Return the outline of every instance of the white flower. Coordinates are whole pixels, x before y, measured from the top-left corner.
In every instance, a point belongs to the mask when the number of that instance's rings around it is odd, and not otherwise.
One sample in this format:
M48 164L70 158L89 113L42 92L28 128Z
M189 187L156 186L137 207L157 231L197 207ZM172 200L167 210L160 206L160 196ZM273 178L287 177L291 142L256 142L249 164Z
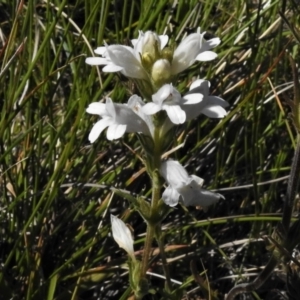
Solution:
M90 57L86 58L86 63L93 65L104 65L103 72L120 72L128 77L140 79L148 79L150 75L154 76L157 82L163 81L163 78L156 78L160 76L169 79L170 75L166 75L162 69L163 66L169 74L175 75L186 69L193 64L196 60L201 61L210 61L217 57L217 53L209 51L220 43L220 38L214 38L207 41L204 38L205 32L200 33L200 27L196 33L188 35L179 45L173 53L171 49L164 49L168 42L169 38L167 35L159 35L150 31L145 32L139 31L139 35L138 39L133 39L132 42L133 47L118 45L105 45L105 47L98 47L94 52L103 57ZM152 71L152 68L158 60L168 60L170 66L165 63Z
M122 220L113 215L111 215L111 220L112 232L114 240L116 241L120 248L123 248L134 261L135 259L133 244L133 239L131 233L129 229Z
M163 162L161 166L160 172L169 185L163 193L162 198L167 205L172 206L176 206L180 200L186 206L200 206L205 209L209 206L217 202L221 198L225 198L221 195L201 188L204 180L194 175L189 175L183 167L178 161L168 160Z
M142 66L140 58L138 54L131 47L120 45L109 45L111 46L106 45L106 47L98 47L95 51L95 53L103 56L102 58L96 57L90 57L86 58L86 63L92 65L106 65L103 69L104 72L116 72L120 71L123 74L128 77L142 79L147 79L147 74Z
M89 139L92 144L99 136L104 129L108 127L107 134L107 140L113 140L122 137L125 132L140 132L145 134L150 135L150 133L147 125L142 118L141 118L129 107L125 104L119 104L113 103L111 99L107 97L105 105L104 103L95 102L90 104L86 111L91 114L99 115L102 119L97 122L93 127L89 135Z
M124 75L128 77L140 79L147 79L148 76L141 62L141 57L145 51L151 54L151 49L152 47L154 52L154 43L156 42L158 46L158 50L162 50L168 42L168 36L166 35L158 36L150 31L145 32L144 34L141 30L139 33L139 38L132 40L133 48L128 46L118 45L107 45L104 47L98 47L94 52L103 57L90 57L86 58L86 63L92 65L104 65L103 72L120 72Z
M140 96L134 95L130 97L128 101L128 107L129 107L141 118L142 118L147 125L152 137L153 137L154 133L154 125L152 119L149 115L147 115L144 113L142 108L143 108L145 104Z
M153 102L147 103L142 109L144 113L148 115L152 115L162 110L165 110L168 116L172 123L177 124L183 124L186 120L186 114L182 107L182 106L194 104L199 102L202 100L202 96L199 93L198 98L194 97L182 98L180 93L174 88L172 84L164 84L152 97Z
M157 48L156 50L160 51L167 45L169 38L167 35L159 35L159 36L155 33L151 31L148 31L144 33L143 31L139 31L139 35L138 39L134 39L130 41L133 43L134 49L136 53L140 53L142 55L146 53L151 53L149 54L155 57L156 53L154 53L156 47Z
M182 41L176 49L175 49L172 62L172 74L177 74L181 72L186 69L193 64L196 60L201 61L209 61L215 59L217 56L216 52L208 51L220 44L220 38L214 38L207 41L204 38L205 32L200 33L200 28L198 28L197 33L190 34L184 39Z
M190 91L186 94L184 96L185 99L188 99L196 97L200 94L202 97L201 101L193 105L182 105L181 108L185 111L186 115L186 121L190 120L196 117L201 113L211 118L222 118L227 115L225 108L229 105L226 101L219 97L215 96L210 96L209 93L210 81L198 79L192 83L190 87Z

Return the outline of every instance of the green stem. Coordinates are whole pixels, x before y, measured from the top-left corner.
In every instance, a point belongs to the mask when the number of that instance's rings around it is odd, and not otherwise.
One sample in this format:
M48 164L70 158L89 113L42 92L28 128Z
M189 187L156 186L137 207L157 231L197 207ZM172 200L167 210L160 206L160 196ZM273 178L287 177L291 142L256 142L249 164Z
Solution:
M146 240L145 238L144 251L142 260L141 275L143 277L145 277L148 267L148 263L152 245L153 240L155 231L157 224L150 222L148 222L147 227ZM161 188L157 181L156 176L154 173L154 177L152 180L152 191L151 212L151 218L153 217L157 209L157 205L160 198L160 192Z
M166 257L164 244L161 232L161 226L158 227L156 233L156 238L159 246L160 254L162 261L163 268L165 277L166 279L165 288L168 293L171 293L171 285L170 274Z
M152 226L149 224L148 223L147 229L143 255L142 261L141 272L141 277L145 277L148 269L148 263L151 250L152 243L154 235L154 226Z
M152 199L151 204L150 219L147 223L147 230L142 261L141 272L141 277L145 277L148 267L149 258L155 231L156 228L160 222L159 218L157 218L157 209L158 203L161 197L161 187L159 171L161 163L161 152L159 134L159 128L156 126L154 134L154 148L151 167L152 166L151 174L152 180Z

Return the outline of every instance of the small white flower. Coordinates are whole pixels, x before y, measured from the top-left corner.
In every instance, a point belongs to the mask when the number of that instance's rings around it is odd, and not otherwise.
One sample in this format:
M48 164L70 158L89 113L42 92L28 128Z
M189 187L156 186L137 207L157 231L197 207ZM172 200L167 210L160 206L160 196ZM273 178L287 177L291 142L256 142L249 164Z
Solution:
M201 101L193 105L184 105L180 107L185 111L186 115L186 119L187 121L197 117L201 113L211 118L222 118L227 115L225 108L229 105L226 101L219 97L215 96L210 96L209 93L210 81L198 79L192 83L190 87L190 91L184 96L185 99L198 98L198 95L202 95Z
M202 38L200 42L200 49L199 53L196 57L196 60L201 61L209 61L214 60L217 56L218 55L214 52L209 50L218 46L221 42L220 38L216 37L209 40L205 40L204 38L205 32L202 33Z
M204 39L205 32L201 33L199 27L196 33L190 34L184 39L175 50L172 58L172 50L169 50L170 54L166 55L163 50L167 44L169 39L168 35L159 35L150 31L145 32L139 31L139 35L138 39L133 39L132 42L133 47L118 45L105 45L105 47L98 47L94 52L103 57L90 57L86 58L86 63L93 65L104 65L103 72L120 72L128 77L140 79L148 79L153 64L160 60L168 60L170 67L164 63L165 71L173 75L175 75L190 67L196 60L201 61L209 61L215 59L217 54L209 50L220 44L220 38L215 38L208 40ZM165 75L164 73L155 71L162 69L160 65L152 74L158 82L162 81L166 76L169 80L170 75ZM161 75L164 78L157 78Z
M193 64L196 60L201 61L209 61L215 59L217 56L216 52L208 51L220 44L220 38L214 38L207 41L204 38L205 32L200 33L200 28L198 28L197 33L190 34L184 39L182 41L176 49L175 49L172 62L172 74L177 74L181 72L186 69Z
M183 124L186 120L186 114L182 107L182 106L194 104L200 102L202 99L201 95L197 95L200 97L184 97L182 98L180 93L174 88L172 84L164 84L152 97L153 102L147 103L142 109L144 113L148 115L152 115L162 110L165 110L168 116L172 123L177 124Z
M151 73L151 77L154 83L159 86L167 82L170 82L171 78L171 66L170 62L166 59L159 59L153 64Z
M142 108L143 108L145 104L140 96L134 95L130 97L128 101L128 107L130 107L138 116L144 120L147 125L152 137L153 137L154 133L154 125L152 119L149 115L147 115L144 113Z
M97 122L93 127L89 135L89 139L92 144L99 136L104 129L108 127L107 134L107 140L113 140L122 137L125 132L140 132L145 134L150 135L150 132L147 125L142 118L141 118L129 107L125 104L119 104L113 103L111 99L107 97L105 105L104 103L95 102L90 104L86 111L91 114L99 115L102 119Z
M168 160L163 162L161 166L160 172L169 185L163 193L162 198L167 205L172 206L176 206L180 200L186 206L201 206L205 210L209 206L217 202L221 198L225 198L221 195L201 188L204 180L194 175L189 175L183 167L178 161Z
M89 57L85 60L87 64L94 65L106 65L103 69L104 72L116 72L120 71L124 75L128 77L142 79L146 79L147 75L141 63L139 55L131 47L120 45L109 45L111 46L106 45L106 47L98 47L95 51L95 53L103 56L102 58L96 57Z
M131 40L132 43L134 47L134 51L142 55L147 52L148 52L152 55L155 47L156 49L160 51L167 45L169 38L167 35L159 35L159 36L155 33L151 31L147 31L144 33L143 31L139 31L139 35L138 39L135 39Z
M111 215L111 220L112 232L114 240L116 241L120 248L123 248L134 261L135 259L133 244L133 240L132 235L129 229L122 220L117 217L113 215Z
M105 45L105 47L99 47L93 51L103 57L90 57L86 58L86 63L92 65L104 65L103 72L120 72L124 75L131 78L143 79L147 79L148 76L141 62L141 57L145 51L148 52L154 51L154 43L157 43L158 47L158 50L162 50L168 42L168 35L163 35L159 36L151 31L144 33L141 30L139 33L139 38L132 40L133 48L128 46L118 45Z

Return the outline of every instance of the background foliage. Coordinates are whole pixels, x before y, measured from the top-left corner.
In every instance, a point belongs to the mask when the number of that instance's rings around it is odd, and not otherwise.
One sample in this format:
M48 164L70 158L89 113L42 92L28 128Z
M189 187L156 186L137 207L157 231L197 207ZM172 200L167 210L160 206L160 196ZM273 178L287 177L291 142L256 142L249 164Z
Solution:
M279 12L285 15L291 24L299 27L299 12L295 1L273 0L268 7L259 1L235 0L166 1L92 0L15 1L1 0L0 5L0 107L1 111L0 128L0 281L1 299L128 299L130 292L125 264L126 255L111 238L109 213L121 216L134 229L136 254L141 254L146 225L139 216L133 213L127 200L113 193L109 187L117 187L133 194L150 195L147 175L136 154L137 144L133 134L113 143L108 143L104 135L92 146L86 138L96 119L85 113L87 105L108 95L118 102L125 102L136 89L124 78L102 73L100 69L85 64L85 57L93 55L93 50L105 42L127 44L138 35L138 30L153 30L161 34L166 33L177 43L188 33L195 32L198 26L207 32L207 37L219 36L223 43L214 50L219 54L217 60L192 66L179 80L178 86L182 93L187 91L191 81L198 76L211 80L211 93L222 97L231 104L227 117L220 121L208 119L202 115L187 125L178 128L174 140L174 147L183 143L183 147L173 154L185 165L189 173L203 177L207 188L218 190L227 198L205 212L200 209L177 207L164 222L165 239L174 288L182 290L182 299L200 299L201 291L191 274L190 261L202 277L205 285L216 291L210 296L222 298L236 282L252 281L270 257L262 237L270 234L279 220L295 142L295 133L290 122L288 100L293 97L291 69L286 52L290 52L297 62L299 58L299 47L288 26L282 21ZM279 299L286 289L283 269L279 267L272 278L254 295L240 296L240 299ZM163 286L160 256L154 251L151 280L153 287ZM155 294L147 299L157 299Z

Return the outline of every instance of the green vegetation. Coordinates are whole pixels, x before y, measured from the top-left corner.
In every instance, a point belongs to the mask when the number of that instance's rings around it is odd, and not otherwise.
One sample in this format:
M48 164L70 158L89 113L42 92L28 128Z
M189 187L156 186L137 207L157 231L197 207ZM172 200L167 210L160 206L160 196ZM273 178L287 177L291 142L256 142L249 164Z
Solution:
M106 140L104 133L93 145L89 143L88 136L93 124L99 119L84 112L89 104L110 95L116 102L125 103L136 89L123 75L115 76L85 64L85 57L94 55L92 50L104 44L129 44L132 38L137 38L139 30L153 30L160 34L168 34L172 41L179 42L185 34L195 32L199 26L207 32L207 37L219 36L223 42L215 50L219 57L212 62L195 64L181 75L177 85L182 93L187 92L191 81L198 76L211 81L211 94L218 95L230 103L228 116L221 120L209 119L202 115L187 124L178 127L174 136L173 147L183 144L173 155L184 165L190 174L196 174L205 179L204 186L223 194L226 199L209 208L207 212L191 207L177 206L163 222L163 231L175 299L222 299L235 284L254 280L268 261L276 239L272 233L281 220L289 173L296 144L296 132L291 119L290 101L294 98L292 65L289 57L299 64L299 43L297 39L300 12L296 0L273 0L268 7L263 7L262 1L229 0L179 0L177 6L170 1L54 0L11 1L1 0L0 5L0 220L0 299L52 300L81 299L128 299L132 296L128 281L127 256L124 250L120 249L111 236L110 214L117 215L133 228L136 256L141 257L144 244L146 226L142 218L132 210L132 205L124 198L124 194L151 197L151 186L144 168L136 154L138 144L135 136L130 134L112 143ZM256 291L236 299L281 299L279 293L287 292L286 277L286 260L277 266L274 276ZM151 292L145 299L167 299L161 294L165 283L158 246L154 244L152 264L149 277ZM300 279L292 279L292 286L299 289ZM299 203L295 203L295 214L299 209ZM123 194L113 188L122 189Z

